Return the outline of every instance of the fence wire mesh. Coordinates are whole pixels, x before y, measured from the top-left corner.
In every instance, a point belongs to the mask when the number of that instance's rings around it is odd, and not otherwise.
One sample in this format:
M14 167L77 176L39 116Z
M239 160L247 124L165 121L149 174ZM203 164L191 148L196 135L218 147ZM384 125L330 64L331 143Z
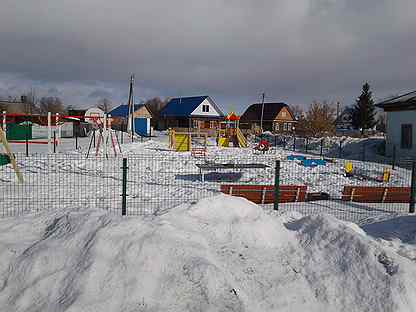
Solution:
M274 187L277 155L269 154L254 154L239 156L192 157L189 153L177 153L166 155L127 155L126 208L127 215L155 215L162 214L179 205L192 203L204 198L223 193L245 197L263 205L267 209L273 209L276 191ZM290 160L286 158L281 161L279 181L280 193L279 213L288 212L298 212L305 214L328 213L347 221L362 222L384 214L409 212L411 176L408 163L398 164L393 171L389 164L354 161L350 161L354 171L348 176L345 171L346 161L337 159L324 161L319 165L307 165L301 159ZM0 166L0 215L4 217L63 208L88 207L102 209L121 215L122 207L122 158L95 157L87 159L81 154L39 154L26 157L18 153L17 158L25 180L23 184L19 184L10 165ZM363 198L371 195L359 193L351 194L351 187L378 187L383 189L382 194L375 198ZM393 198L391 187L407 188L405 198L400 198L400 202ZM391 179L383 181L387 168Z

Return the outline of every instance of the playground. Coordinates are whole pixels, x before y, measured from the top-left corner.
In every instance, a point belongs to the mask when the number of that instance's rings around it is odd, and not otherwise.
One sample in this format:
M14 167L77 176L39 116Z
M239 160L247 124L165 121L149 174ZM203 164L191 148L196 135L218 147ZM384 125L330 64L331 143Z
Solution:
M330 158L320 158L315 155L303 154L273 146L265 153L256 149L260 141L248 138L247 147L233 146L219 146L217 137L184 133L191 144L183 151L178 151L172 144L171 132L154 132L154 137L144 140L135 137L133 143L127 133L114 132L120 142L115 154L108 143L108 153L103 153L104 147L91 148L91 136L80 138L61 138L56 153L48 153L48 146L43 144L30 144L30 155L26 157L24 144L9 143L11 150L16 154L18 166L26 183L19 185L12 167L6 164L0 168L1 187L3 196L0 211L3 215L13 215L14 201L20 202L18 215L24 207L28 211L40 211L45 204L49 206L93 205L120 213L122 204L121 192L122 184L122 159L127 157L127 214L156 214L170 209L182 203L193 201L221 193L244 197L263 205L268 209L273 209L275 198L276 160L280 160L279 182L281 186L279 212L296 211L304 213L331 213L342 219L359 222L375 215L408 212L411 181L411 170L398 165L393 170L390 164L385 164ZM389 179L383 178L388 169ZM373 187L369 191L362 187Z

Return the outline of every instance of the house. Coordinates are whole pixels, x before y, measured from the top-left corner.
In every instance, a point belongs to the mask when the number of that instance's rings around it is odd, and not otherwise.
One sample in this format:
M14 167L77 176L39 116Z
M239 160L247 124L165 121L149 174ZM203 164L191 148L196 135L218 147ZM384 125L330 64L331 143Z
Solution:
M338 116L335 121L336 134L339 135L344 135L349 136L356 135L360 135L360 130L354 127L353 122L354 107L352 106L346 106Z
M133 107L133 117L135 121L134 125L136 133L143 136L151 136L150 121L152 117L150 110L143 104L135 104ZM128 105L120 105L109 112L112 118L112 127L123 131L127 131L127 126L129 115L129 109Z
M218 128L221 122L224 118L224 114L214 101L208 96L195 96L193 97L186 97L174 98L170 100L160 113L162 123L161 128L188 128L209 129Z
M376 106L383 109L387 116L386 123L386 155L393 155L393 149L396 148L396 154L402 156L416 158L416 140L415 142L416 134L416 90L405 94L388 99L376 104Z
M335 121L336 129L339 130L350 130L354 129L353 124L353 118L354 108L349 106L343 109L343 110L336 119Z
M264 110L262 103L257 103L249 106L247 109L242 115L240 119L240 127L243 129L260 130L261 124L262 122L263 131L282 132L292 132L294 128L296 121L294 115L287 104L283 103L264 103ZM263 111L263 119L262 116L262 109Z

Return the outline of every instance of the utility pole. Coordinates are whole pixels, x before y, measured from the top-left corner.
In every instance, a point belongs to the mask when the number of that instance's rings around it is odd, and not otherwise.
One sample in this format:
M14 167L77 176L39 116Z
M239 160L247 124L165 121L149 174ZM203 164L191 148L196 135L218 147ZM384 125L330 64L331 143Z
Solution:
M263 123L264 107L265 94L263 91L262 96L262 102L261 117L260 123L261 133L263 133Z
M128 105L128 123L127 132L130 132L132 140L133 140L134 132L134 120L133 116L134 110L134 93L133 95L134 89L134 75L131 75L130 80L129 90Z

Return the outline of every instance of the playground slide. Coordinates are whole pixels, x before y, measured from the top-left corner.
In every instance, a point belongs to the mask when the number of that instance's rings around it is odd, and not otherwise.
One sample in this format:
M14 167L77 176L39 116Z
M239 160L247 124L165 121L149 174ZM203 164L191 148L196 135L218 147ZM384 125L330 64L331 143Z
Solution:
M245 148L249 145L247 145L247 140L238 127L236 132L239 146Z

